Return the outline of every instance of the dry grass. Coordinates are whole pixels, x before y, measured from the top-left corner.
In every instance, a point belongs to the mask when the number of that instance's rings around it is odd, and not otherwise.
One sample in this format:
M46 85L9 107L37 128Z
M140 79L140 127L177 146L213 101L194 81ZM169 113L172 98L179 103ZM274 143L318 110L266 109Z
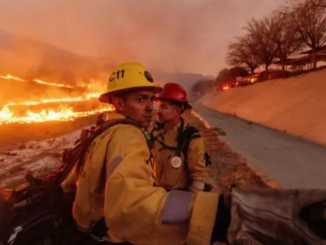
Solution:
M30 141L42 140L46 139L60 136L82 128L96 123L97 114L92 116L77 118L76 117L75 121L61 122L46 122L42 123L22 124L16 124L0 125L0 146L1 147L11 144L24 143Z

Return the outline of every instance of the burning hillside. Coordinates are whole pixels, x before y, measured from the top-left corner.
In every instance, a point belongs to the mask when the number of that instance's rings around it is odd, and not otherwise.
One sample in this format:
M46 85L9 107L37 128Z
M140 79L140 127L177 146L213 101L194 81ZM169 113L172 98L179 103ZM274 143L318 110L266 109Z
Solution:
M37 79L27 80L10 75L0 75L0 78L12 81L11 82L11 90L16 90L16 82L26 83L32 86L36 84L40 84L54 88L66 89L65 92L61 92L59 97L48 97L51 93L49 89L44 99L44 94L34 94L33 98L38 97L40 99L30 100L25 100L22 98L15 98L11 92L11 101L6 100L6 103L0 104L0 125L4 124L19 123L30 123L52 121L72 121L78 117L84 117L100 113L106 111L112 111L115 109L110 105L100 104L97 99L100 93L96 93L96 91L92 91L91 86L77 88L66 84L41 81ZM64 95L68 95L71 94L77 94L80 96L75 96L63 97ZM29 99L27 90L23 91L28 95L25 97ZM6 92L0 91L5 94L0 96L4 98ZM53 90L55 95L57 90Z
M107 107L86 111L74 111L73 107L68 107L70 106L60 104L59 108L58 110L48 109L43 109L39 111L34 112L29 109L27 109L23 115L15 115L15 113L7 107L4 107L0 112L0 124L21 123L46 122L47 121L73 121L77 117L83 117L96 114L107 111L113 111L113 107Z
M15 77L11 75L5 75L7 76L0 75L0 78L11 80L13 80L21 82L34 82L40 84L48 85L49 86L60 87L69 88L73 88L73 86L57 83L46 82L41 80L36 79L32 80L27 80Z

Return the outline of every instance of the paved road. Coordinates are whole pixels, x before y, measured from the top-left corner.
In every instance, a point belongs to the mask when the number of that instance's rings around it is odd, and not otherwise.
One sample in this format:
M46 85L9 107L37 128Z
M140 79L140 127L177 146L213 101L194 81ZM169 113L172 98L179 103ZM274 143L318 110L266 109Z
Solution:
M281 187L288 188L326 188L326 148L267 128L254 124L250 124L246 121L236 118L228 116L214 110L209 109L200 105L195 104L194 109L210 126L219 128L226 132L227 136L220 137L227 142L232 149L243 157L256 169L276 181Z

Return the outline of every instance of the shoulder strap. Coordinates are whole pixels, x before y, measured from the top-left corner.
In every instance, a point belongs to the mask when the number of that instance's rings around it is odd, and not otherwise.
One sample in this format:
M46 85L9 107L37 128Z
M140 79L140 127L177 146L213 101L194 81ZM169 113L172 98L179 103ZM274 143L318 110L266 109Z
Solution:
M147 161L147 163L151 160L152 156L152 154L151 149L153 144L153 140L151 135L148 131L143 129L140 125L131 119L127 118L125 119L116 119L105 122L101 127L103 127L104 128L100 130L102 131L97 135L99 135L103 132L109 128L118 124L125 124L132 125L139 129L143 134L145 138L148 148L150 154L150 158Z
M111 127L116 125L119 124L127 124L132 125L140 129L141 131L141 126L137 123L130 119L126 119L125 118L121 119L113 119L105 122L99 126L95 128L94 133L91 137L91 141L92 141L98 136L105 131Z
M184 146L184 133L185 129L184 131L185 124L184 120L181 116L180 120L181 120L179 129L178 130L177 148L177 155L180 156Z
M99 114L97 118L96 126L99 126L105 123L105 117L104 119L105 115L105 112L104 112L100 114Z
M187 158L187 156L189 148L190 143L192 139L197 138L201 138L201 136L198 129L192 126L190 126L188 125L186 129L184 131L180 138L181 138L181 144L180 146L184 155L185 155L185 158Z
M177 147L172 147L165 144L164 141L160 140L159 137L163 135L162 134L156 135L152 134L156 131L158 131L164 128L164 124L157 121L153 123L153 127L150 133L151 139L151 146L153 146L154 141L156 141L163 147L158 151L164 150L162 149L167 149L175 151L177 151Z
M153 144L153 140L151 135L148 131L143 129L140 125L131 119L125 118L127 119L116 119L105 122L101 127L100 131L97 135L96 137L109 128L118 124L125 124L132 125L139 129L143 134L145 138L148 148L150 155L149 159L147 161L148 164L152 158L152 154L151 149ZM93 140L95 139L94 137Z
M189 177L189 181L187 185L189 186L191 183L190 173L188 167L188 152L190 143L193 138L199 138L201 137L198 130L194 127L189 125L188 124L184 130L184 122L182 118L182 129L180 126L180 130L178 134L178 148L177 152L179 155L179 157L181 152L182 152L184 156L184 169Z
M94 140L105 131L111 127L120 124L125 124L132 125L140 129L143 133L149 146L150 142L150 136L148 132L143 130L139 124L130 119L112 119L114 120L105 121L100 125L90 130L82 130L81 137L72 148L67 151L64 162L67 163L62 166L62 173L59 182L62 182L72 170L75 165L76 167L76 172L79 173L82 167L84 158L90 144Z
M156 131L161 130L164 126L164 124L162 123L158 123L160 122L156 121L153 123L153 127L150 133L152 134L155 130Z
M190 143L193 139L198 138L202 138L198 129L192 126L188 126L184 132L183 139L183 146L182 151L185 157L185 166L188 170L187 156L189 149ZM207 153L209 152L205 152L205 159L206 167L209 165L211 165L211 159L209 154Z

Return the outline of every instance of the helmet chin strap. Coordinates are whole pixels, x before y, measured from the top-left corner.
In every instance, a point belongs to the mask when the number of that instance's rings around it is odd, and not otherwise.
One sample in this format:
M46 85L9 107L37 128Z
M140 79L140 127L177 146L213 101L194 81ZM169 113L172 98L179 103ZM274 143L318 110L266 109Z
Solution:
M181 114L182 113L185 111L186 111L187 107L189 102L187 100L183 103L182 108Z

